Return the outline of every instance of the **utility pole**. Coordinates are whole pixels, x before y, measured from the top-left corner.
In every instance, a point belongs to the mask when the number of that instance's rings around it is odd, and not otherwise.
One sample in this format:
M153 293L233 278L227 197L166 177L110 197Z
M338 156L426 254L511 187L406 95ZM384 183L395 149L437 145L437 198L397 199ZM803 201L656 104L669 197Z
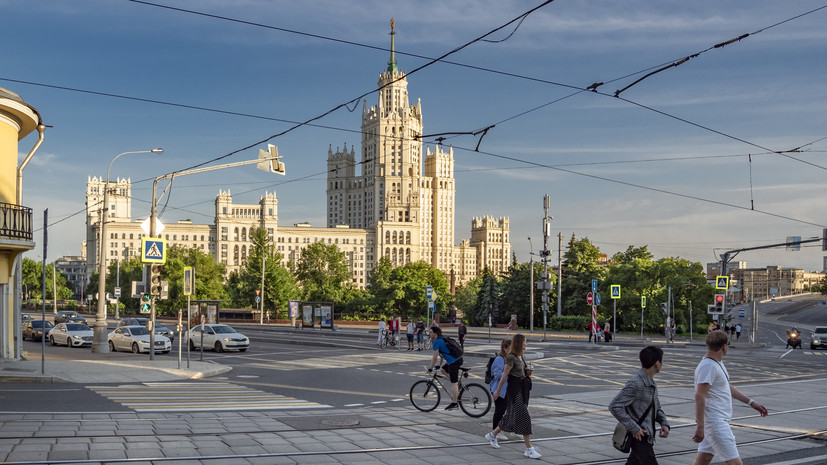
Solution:
M264 250L262 246L262 258L261 281L261 288L260 286L261 291L260 296L261 302L260 310L261 308L260 315L260 325L263 325L264 319L264 281L265 265L266 257L264 254Z
M114 317L116 321L119 321L119 301L120 297L116 296L115 300L115 304ZM116 262L116 287L120 287L119 274L119 269L120 257Z
M558 235L558 275L557 310L557 316L561 318L562 304L562 299L561 295L562 287L562 231Z
M534 326L534 282L533 259L533 246L530 255L530 332L533 332ZM531 244L530 236L528 239Z
M541 276L542 284L543 335L543 341L546 340L547 317L549 305L549 294L550 288L548 268L548 258L550 255L548 248L548 242L550 230L550 221L554 218L549 216L549 210L550 196L546 193L543 204L544 208L543 229L543 250L540 252L543 259L543 271Z

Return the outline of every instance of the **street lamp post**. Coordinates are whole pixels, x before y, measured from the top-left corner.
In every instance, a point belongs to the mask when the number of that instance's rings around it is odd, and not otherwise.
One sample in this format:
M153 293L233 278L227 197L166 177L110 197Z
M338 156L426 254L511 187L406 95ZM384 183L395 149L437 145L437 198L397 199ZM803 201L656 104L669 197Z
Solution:
M107 327L106 318L105 295L106 261L106 220L109 198L109 176L112 164L120 157L127 154L152 153L163 153L163 149L158 148L150 150L125 152L118 155L113 158L108 167L104 190L103 204L101 208L100 222L99 259L99 274L97 311L94 325L93 326L93 337L92 352L107 353L109 349L107 339Z
M530 244L530 322L530 332L533 332L534 326L534 285L533 262L533 245L529 236L528 240Z

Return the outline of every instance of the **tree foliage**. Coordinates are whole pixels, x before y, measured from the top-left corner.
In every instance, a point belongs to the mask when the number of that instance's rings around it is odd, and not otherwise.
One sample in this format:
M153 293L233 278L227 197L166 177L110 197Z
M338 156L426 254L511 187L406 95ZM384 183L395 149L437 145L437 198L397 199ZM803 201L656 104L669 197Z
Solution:
M435 303L435 312L443 314L451 300L447 280L444 273L423 261L408 263L401 267L393 268L388 259L383 257L369 279L369 290L373 297L375 311L386 316L395 314L404 317L425 317L427 309L426 287L431 285L438 297Z
M330 301L337 305L344 304L346 295L345 289L349 287L351 275L346 255L333 244L327 245L320 242L316 242L303 249L296 267L296 278L302 287L304 300L309 301Z
M224 279L225 267L224 263L217 263L213 257L200 249L176 246L167 249L167 259L161 274L162 279L169 281L169 292L168 299L162 300L156 299L156 309L158 315L175 316L178 310L186 310L187 299L183 291L183 281L184 267L191 266L195 277L192 299L206 299L223 300L228 298L228 294L223 284Z

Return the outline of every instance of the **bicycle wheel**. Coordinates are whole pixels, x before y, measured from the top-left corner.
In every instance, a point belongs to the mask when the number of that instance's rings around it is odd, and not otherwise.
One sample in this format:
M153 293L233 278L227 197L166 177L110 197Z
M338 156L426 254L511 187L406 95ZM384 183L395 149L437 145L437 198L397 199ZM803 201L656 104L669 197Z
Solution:
M425 344L425 348L426 350L430 350L431 348L431 342L432 344L430 337L426 337L424 344Z
M488 388L478 383L469 383L461 386L458 400L460 408L468 415L476 418L484 416L490 409L492 401Z
M380 347L383 349L386 348L388 340L387 335L386 333L383 333L383 335L381 339L381 343Z
M438 385L429 380L421 380L414 383L410 391L410 400L414 407L421 411L427 412L433 410L439 405L441 398L440 390Z

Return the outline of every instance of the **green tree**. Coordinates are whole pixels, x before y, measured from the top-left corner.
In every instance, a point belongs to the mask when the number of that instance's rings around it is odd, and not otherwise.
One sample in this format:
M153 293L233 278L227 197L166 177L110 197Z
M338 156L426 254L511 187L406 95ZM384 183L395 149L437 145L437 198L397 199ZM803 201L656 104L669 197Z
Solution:
M291 272L282 265L282 256L276 250L265 228L256 228L250 232L251 247L247 262L238 272L232 273L228 280L227 286L233 306L241 308L251 308L255 306L255 289L261 289L262 275L262 259L264 262L264 287L262 291L266 311L284 312L285 317L289 300L299 300L301 293Z
M536 283L541 281L540 277L543 269L542 263L534 263L534 283L531 282L531 269L529 263L518 263L514 261L499 283L500 294L499 299L499 314L495 315L494 324L508 323L512 314L516 314L518 319L518 325L526 327L530 325L531 291L534 287L534 307L535 313L534 317L535 325L542 325L542 294L536 287ZM549 278L553 290L557 290L555 283L557 278L553 273ZM553 302L557 292L549 293L549 302Z
M481 278L482 283L477 296L477 304L473 316L473 320L469 321L478 325L488 324L490 314L493 322L497 321L495 316L499 314L499 298L500 294L499 285L499 281L486 267Z
M466 319L476 314L478 294L482 285L482 278L477 278L456 289L455 296L455 304L459 310L463 313Z
M35 261L24 257L21 266L21 273L23 288L29 298L38 299L42 298L43 288L43 266L42 262ZM46 265L45 283L46 291L46 300L53 300L56 286L58 300L68 300L74 295L74 291L70 285L67 277L61 272L55 270L54 262Z
M349 286L351 275L346 255L334 245L327 245L320 242L316 242L303 249L296 267L296 277L302 287L305 301L330 301L336 304L343 304L345 300L345 288Z
M227 292L223 285L225 269L224 263L217 263L213 257L200 249L176 246L167 249L167 259L162 269L161 278L169 282L168 299L162 300L156 298L156 311L158 315L176 316L178 310L186 311L186 305L187 299L183 292L183 281L184 267L192 266L195 279L192 298L197 299L210 299L221 300L229 298Z
M422 261L405 264L401 267L393 268L387 257L382 257L369 278L369 290L374 302L374 308L377 315L389 316L396 314L405 317L425 317L427 309L426 287L431 285L438 297L435 303L435 311L444 315L447 304L452 300L449 292L447 279L441 271Z

